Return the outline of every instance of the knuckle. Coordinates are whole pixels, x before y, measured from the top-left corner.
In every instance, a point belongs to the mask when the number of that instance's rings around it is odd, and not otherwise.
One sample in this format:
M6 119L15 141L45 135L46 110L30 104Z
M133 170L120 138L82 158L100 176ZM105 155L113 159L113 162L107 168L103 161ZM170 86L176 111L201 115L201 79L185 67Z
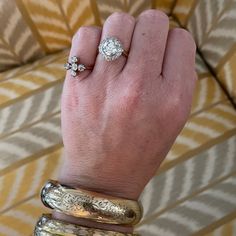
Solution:
M167 15L163 12L159 10L151 9L150 9L143 11L140 15L139 17L144 17L155 18L162 19L168 22L169 22L169 19Z
M96 35L100 33L101 32L101 28L96 26L81 26L73 36L72 38L72 42L73 42L77 41L79 37L93 37L93 35Z
M110 15L107 19L107 21L123 21L128 22L132 24L136 23L135 22L135 18L129 14L122 12L114 12L114 13Z

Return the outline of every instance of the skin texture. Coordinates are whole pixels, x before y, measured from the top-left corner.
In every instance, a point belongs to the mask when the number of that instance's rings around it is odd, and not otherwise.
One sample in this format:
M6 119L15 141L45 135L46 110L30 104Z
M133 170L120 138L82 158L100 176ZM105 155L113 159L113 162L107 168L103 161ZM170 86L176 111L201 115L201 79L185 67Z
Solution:
M76 78L72 78L68 71L64 85L61 104L62 112L62 133L65 150L65 155L59 178L62 183L111 195L131 199L138 199L145 186L153 176L170 149L177 136L183 127L189 115L196 78L194 67L196 46L192 37L188 32L182 29L169 29L169 20L165 14L157 10L146 10L136 19L126 13L115 13L108 17L102 29L95 27L81 27L73 38L70 56L74 55L79 56L85 65L94 65L94 70L81 72ZM97 49L99 42L107 36L115 36L122 42L125 50L130 52L128 58L123 56L116 60L111 62L104 61L101 55L97 55ZM67 218L70 221L75 221L86 225L131 232L129 227L110 226ZM55 213L55 217L64 218L66 217Z

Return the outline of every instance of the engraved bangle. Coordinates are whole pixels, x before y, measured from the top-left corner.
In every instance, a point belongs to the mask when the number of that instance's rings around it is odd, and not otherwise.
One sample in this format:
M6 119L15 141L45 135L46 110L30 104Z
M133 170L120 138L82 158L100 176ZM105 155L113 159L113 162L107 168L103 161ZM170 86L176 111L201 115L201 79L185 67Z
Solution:
M73 216L82 218L86 218L97 222L113 224L118 224L133 225L137 224L140 220L142 216L142 206L138 201L128 200L98 193L81 189L74 189L67 186L61 185L56 181L49 180L41 190L41 199L45 206L56 210L65 214Z
M38 221L35 227L34 234L34 236L51 236L55 235L66 236L138 236L138 234L133 233L135 234L117 232L108 230L105 230L90 228L69 223L60 220L54 219L53 220L50 214L43 214L41 218Z

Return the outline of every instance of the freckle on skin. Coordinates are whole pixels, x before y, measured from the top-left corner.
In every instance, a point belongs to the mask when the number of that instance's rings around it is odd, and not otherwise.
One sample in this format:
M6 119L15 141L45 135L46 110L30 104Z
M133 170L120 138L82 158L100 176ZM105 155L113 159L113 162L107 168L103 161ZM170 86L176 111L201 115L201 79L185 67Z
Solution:
M142 33L142 35L146 35L146 33Z

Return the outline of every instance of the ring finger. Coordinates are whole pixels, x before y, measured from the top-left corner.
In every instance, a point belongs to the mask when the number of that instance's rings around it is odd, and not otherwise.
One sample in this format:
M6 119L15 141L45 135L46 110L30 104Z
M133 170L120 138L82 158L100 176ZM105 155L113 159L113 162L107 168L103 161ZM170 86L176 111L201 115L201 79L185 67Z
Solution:
M101 41L108 37L114 37L118 39L122 44L123 48L126 52L129 50L132 38L134 28L135 24L135 19L131 15L124 13L114 13L110 16L109 16L105 22L103 27ZM110 72L114 75L116 75L120 73L126 62L126 59L124 55L120 56L120 57L113 61L107 61L103 58L101 54L100 53L97 57L94 69L95 73L101 73Z

